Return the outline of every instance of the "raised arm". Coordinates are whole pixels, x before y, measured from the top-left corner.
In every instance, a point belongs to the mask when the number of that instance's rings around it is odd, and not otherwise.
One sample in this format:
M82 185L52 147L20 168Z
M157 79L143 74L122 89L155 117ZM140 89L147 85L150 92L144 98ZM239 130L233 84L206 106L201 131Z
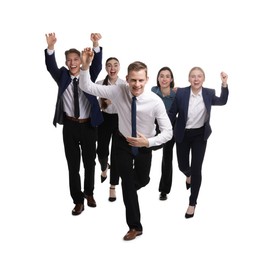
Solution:
M227 82L228 76L225 72L221 72L220 75L222 83L221 88L221 93L219 97L215 95L213 98L212 103L212 105L225 105L227 102L229 93L228 86Z
M93 48L92 48L94 52L94 57L91 63L90 69L90 73L91 79L94 83L102 70L102 47L99 46L99 41L102 37L101 34L97 33L91 33L90 38L93 43Z

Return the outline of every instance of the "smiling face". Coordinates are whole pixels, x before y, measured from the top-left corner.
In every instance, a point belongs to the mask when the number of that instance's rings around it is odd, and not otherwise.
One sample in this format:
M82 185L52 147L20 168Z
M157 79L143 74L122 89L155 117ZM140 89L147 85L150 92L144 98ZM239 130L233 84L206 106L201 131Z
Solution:
M81 59L80 54L76 49L75 51L71 49L70 50L65 52L66 59L65 63L69 70L71 75L76 76L80 73Z
M164 89L169 89L171 87L171 83L173 80L171 73L169 70L165 69L166 70L161 70L159 74L157 79L159 83L159 85L162 91L163 88Z
M126 76L126 80L129 85L130 93L131 91L132 95L137 96L141 95L144 91L144 88L149 78L148 79L147 72L147 67L144 63L140 62L133 62L135 63L131 63L128 67L128 75Z
M120 65L119 61L115 58L111 58L107 60L106 65L106 70L108 74L109 78L109 79L113 84L117 79L118 77L118 73L120 69Z
M146 76L146 72L143 68L142 70L136 71L132 71L127 75L126 80L127 81L129 85L130 91L133 94L131 95L137 96L141 95L144 91L144 88L148 80L148 77Z
M202 87L203 84L205 80L205 75L204 71L200 68L199 67L195 67L193 68L192 68L189 74L189 81L191 85L192 90L194 94L198 93Z

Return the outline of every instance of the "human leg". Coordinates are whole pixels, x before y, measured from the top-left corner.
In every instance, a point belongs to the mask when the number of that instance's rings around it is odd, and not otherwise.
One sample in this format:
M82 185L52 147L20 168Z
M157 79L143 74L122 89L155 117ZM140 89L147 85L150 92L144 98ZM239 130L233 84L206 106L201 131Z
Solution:
M135 181L133 173L133 158L131 150L124 137L123 137L118 134L115 137L115 146L117 159L116 164L117 162L117 168L120 174L123 199L126 211L126 221L129 229L135 229L142 232L142 226L140 220L141 217L137 192L135 185Z
M161 176L159 184L159 192L161 192L161 196L163 194L169 194L172 186L172 171L173 147L175 142L173 137L172 139L163 145L162 156L161 173L162 171ZM167 200L167 195L166 198Z
M69 182L70 194L73 200L74 205L75 204L83 204L84 202L84 195L82 191L81 190L81 181L79 172L80 170L80 157L79 138L79 134L78 123L66 120L65 120L63 128L63 139L65 154L67 162L69 173Z
M179 169L186 177L186 188L188 189L190 188L191 176L190 157L190 152L191 146L188 138L187 135L185 135L184 140L180 143L176 143L176 149L178 165Z
M84 168L85 169L84 174L84 194L88 202L88 206L92 207L96 207L96 203L93 197L94 190L95 176L95 168L96 162L95 164L96 152L96 143L97 135L96 128L92 127L89 122L82 124L81 125L81 134L80 143L82 151L82 155Z

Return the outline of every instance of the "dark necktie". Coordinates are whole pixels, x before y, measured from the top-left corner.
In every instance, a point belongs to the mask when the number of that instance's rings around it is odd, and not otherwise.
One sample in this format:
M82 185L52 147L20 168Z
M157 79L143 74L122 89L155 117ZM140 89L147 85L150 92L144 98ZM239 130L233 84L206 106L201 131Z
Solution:
M73 93L74 91L74 116L75 118L79 118L80 113L79 112L79 105L78 90L78 79L75 77L73 80L73 84L74 88Z
M136 137L137 136L136 127L136 98L134 95L132 98L131 113L132 131L132 137ZM138 153L138 147L132 147L132 153L135 157Z

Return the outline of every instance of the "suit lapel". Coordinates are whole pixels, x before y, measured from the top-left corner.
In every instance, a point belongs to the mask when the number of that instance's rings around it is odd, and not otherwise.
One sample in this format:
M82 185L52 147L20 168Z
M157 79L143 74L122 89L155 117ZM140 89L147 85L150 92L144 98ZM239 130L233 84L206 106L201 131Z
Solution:
M183 97L184 103L185 119L185 121L187 121L188 113L189 103L190 95L191 87L189 87L189 89L188 87L184 93L184 99Z
M208 91L204 88L202 88L202 94L205 106L208 113L209 113L210 109L210 99L208 93Z

